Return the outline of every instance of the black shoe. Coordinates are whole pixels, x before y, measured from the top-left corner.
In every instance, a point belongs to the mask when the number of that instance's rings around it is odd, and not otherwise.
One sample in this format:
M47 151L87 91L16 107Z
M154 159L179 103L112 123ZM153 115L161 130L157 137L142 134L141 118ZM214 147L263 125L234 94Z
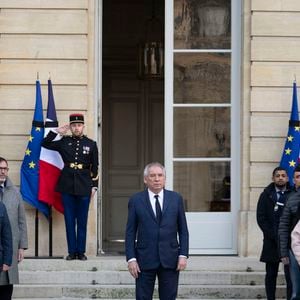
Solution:
M87 256L85 254L81 253L80 253L78 254L77 255L77 259L84 261L88 260L87 259Z
M76 255L74 254L69 254L66 258L66 260L69 260L67 261L71 260L75 260L76 259Z

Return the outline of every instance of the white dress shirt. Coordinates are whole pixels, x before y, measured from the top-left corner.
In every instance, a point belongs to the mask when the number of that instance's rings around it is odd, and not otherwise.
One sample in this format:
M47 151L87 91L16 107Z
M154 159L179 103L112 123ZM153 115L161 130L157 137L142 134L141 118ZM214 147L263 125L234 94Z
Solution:
M159 196L158 199L160 204L161 210L162 212L163 208L163 193L164 195L163 188L158 194L154 193L148 189L148 193L150 201L154 214L155 216L156 214L156 207L155 209L156 198L153 196L157 195Z

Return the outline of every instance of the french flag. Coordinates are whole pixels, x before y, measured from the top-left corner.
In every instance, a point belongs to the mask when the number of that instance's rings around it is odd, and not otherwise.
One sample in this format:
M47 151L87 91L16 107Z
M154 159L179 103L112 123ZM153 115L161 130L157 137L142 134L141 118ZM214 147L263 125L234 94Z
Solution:
M60 155L57 151L45 149L43 146L41 149L39 164L40 165L39 184L39 200L53 207L58 211L62 213L64 211L62 203L61 194L58 192L56 192L56 185L62 169L64 165L63 161ZM46 136L50 130L58 127L58 124L54 99L51 80L49 78L48 83L48 100L47 115L45 125L45 129L44 136ZM56 139L62 138L58 135Z

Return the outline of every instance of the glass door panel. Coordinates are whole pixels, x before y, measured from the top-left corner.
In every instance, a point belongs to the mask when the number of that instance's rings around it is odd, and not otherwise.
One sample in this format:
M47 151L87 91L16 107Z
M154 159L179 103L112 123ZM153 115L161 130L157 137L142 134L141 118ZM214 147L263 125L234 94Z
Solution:
M230 53L174 53L174 103L230 103L231 59Z
M231 140L230 127L230 107L205 107L201 108L187 107L174 107L174 156L179 158L210 157L230 157L230 145Z
M174 189L182 195L185 203L186 212L230 212L230 162L174 162Z
M237 218L239 195L239 98L240 80L239 76L240 60L240 28L241 2L237 0L172 0L166 1L165 14L166 27L165 54L165 160L167 171L167 187L181 193L184 199L190 235L190 254L237 254Z
M209 0L174 0L174 49L227 49L231 47L231 1L225 0L217 0L213 1Z

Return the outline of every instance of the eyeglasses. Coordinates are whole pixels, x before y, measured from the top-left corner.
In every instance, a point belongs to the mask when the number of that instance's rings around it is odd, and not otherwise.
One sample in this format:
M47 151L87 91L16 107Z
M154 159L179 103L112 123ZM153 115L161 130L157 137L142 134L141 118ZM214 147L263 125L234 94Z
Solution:
M6 172L10 169L7 167L0 167L0 171L4 171Z

